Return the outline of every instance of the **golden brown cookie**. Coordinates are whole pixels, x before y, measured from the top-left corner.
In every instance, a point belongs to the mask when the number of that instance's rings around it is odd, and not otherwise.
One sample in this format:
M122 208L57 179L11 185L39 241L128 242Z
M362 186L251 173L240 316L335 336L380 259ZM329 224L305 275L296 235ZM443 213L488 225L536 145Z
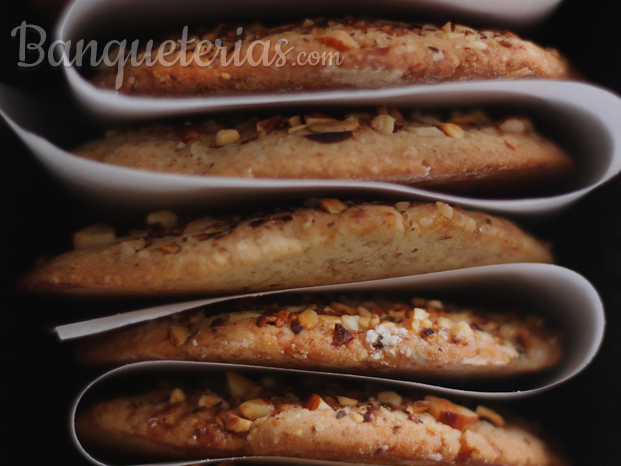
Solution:
M228 373L229 386L218 387L213 374L207 390L183 387L158 389L136 395L124 396L101 402L82 412L76 423L78 437L83 444L96 449L120 452L142 453L150 457L172 459L194 459L239 456L276 456L375 464L416 465L555 465L563 464L547 445L519 421L509 419L481 405L472 410L441 398L393 392L374 387L352 389L319 381L287 388L272 377L264 377L260 384L236 373Z
M142 295L227 294L353 282L493 264L520 262L550 262L552 258L546 245L526 234L508 221L478 212L468 212L442 203L432 204L403 202L395 204L341 202L335 199L311 200L314 207L304 207L243 219L239 215L218 219L207 217L183 226L177 225L176 215L165 212L151 215L148 220L152 228L118 239L112 228L99 225L82 231L74 235L74 244L82 249L67 253L39 266L22 280L22 289L80 294L111 295L133 294Z
M231 302L208 307L208 317L203 309L186 312L95 337L80 346L78 356L84 362L90 364L124 364L138 361L159 360L180 360L233 363L302 369L357 373L412 376L484 376L513 375L543 370L556 364L560 359L561 347L557 332L548 330L541 319L534 317L522 318L512 314L493 314L482 311L443 305L440 301L375 299L371 300L344 298L331 300L315 296L306 298L288 298L289 305L282 304L283 297L278 298L280 303L251 301Z
M222 25L212 30L203 29L192 31L186 39L193 40L182 52L180 42L172 50L172 43L156 42L150 54L138 54L141 65L126 64L120 89L123 93L147 95L198 95L296 91L326 89L380 88L419 83L432 83L481 79L510 79L526 77L565 79L573 77L570 65L554 50L541 48L509 32L496 30L478 30L448 23L440 28L430 25L399 23L378 20L366 21L349 18L344 20L310 20L268 29L260 25L247 26L238 34L240 25L228 26ZM117 66L100 71L91 81L97 86L113 90L117 84ZM165 60L170 66L157 59L161 45ZM173 41L183 39L180 33L166 38ZM237 58L234 53L236 41L240 43ZM145 59L155 63L148 67Z
M416 112L405 118L398 110L381 107L376 114L364 113L352 114L341 120L317 113L287 117L277 116L261 120L254 118L234 126L212 120L190 125L174 126L154 123L137 130L110 131L105 139L91 142L75 150L75 154L92 160L151 171L195 175L252 178L349 179L390 182L451 190L486 188L493 193L516 191L533 193L543 186L549 190L567 180L574 169L573 161L561 148L535 133L531 122L525 118L512 117L494 122L482 112L478 111L467 114L455 113L449 118L440 119Z

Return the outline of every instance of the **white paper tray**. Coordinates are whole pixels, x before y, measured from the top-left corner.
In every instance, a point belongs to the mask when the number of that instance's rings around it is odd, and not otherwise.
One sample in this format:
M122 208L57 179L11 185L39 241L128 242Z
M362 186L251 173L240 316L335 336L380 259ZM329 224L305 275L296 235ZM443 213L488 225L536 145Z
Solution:
M595 289L585 278L567 269L548 264L507 264L480 267L421 275L348 284L326 286L224 297L180 303L141 310L59 327L55 330L61 340L80 338L165 316L201 306L245 297L279 295L286 293L312 293L333 292L383 293L393 292L406 293L412 297L421 295L430 299L439 298L455 302L464 300L488 307L496 305L502 308L520 310L547 317L561 326L563 333L564 355L558 367L541 378L537 387L521 387L522 391L480 392L448 388L449 381L434 385L409 382L399 382L405 386L427 390L438 390L444 394L505 399L525 396L548 389L569 379L585 368L595 355L602 341L605 321L603 307Z
M164 208L176 209L185 207L220 208L252 202L271 202L286 198L299 198L330 195L347 198L359 197L441 201L499 213L524 215L547 214L562 209L613 177L621 170L621 129L617 123L621 118L621 99L609 92L586 84L568 82L534 81L478 82L429 86L413 86L405 88L347 93L300 94L280 97L282 101L297 99L317 103L320 95L331 96L325 101L409 105L516 105L528 114L537 115L545 122L549 122L577 159L581 179L576 190L559 195L537 198L499 200L450 195L394 184L358 181L249 179L162 174L104 164L76 157L61 149L34 132L54 122L45 121L37 104L11 89L0 85L0 114L33 153L56 178L81 197L102 206L107 206L119 212L133 210L145 211ZM205 99L140 99L113 95L99 99L107 93L90 89L95 107L118 99L122 104L115 112L132 102L142 102L144 111L151 116L241 106L259 102L268 103L267 96ZM332 98L340 94L342 99Z

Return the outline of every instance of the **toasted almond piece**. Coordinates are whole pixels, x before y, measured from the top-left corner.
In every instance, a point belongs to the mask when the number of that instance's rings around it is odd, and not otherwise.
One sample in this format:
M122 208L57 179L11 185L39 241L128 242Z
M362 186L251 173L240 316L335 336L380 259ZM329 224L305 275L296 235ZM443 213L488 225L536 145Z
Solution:
M241 135L237 130L233 129L225 129L219 131L216 135L216 146L220 147L234 143L241 139Z
M282 121L282 116L276 116L269 119L264 120L257 122L256 129L259 133L263 132L268 133L272 131L278 127Z
M319 206L326 212L333 214L339 214L348 207L337 199L320 199Z
M263 387L260 385L256 385L252 388L241 397L244 401L247 401L260 398L263 392Z
M493 424L498 427L504 427L505 423L504 419L499 414L492 410L479 404L475 412L480 418L490 421Z
M440 214L441 214L448 219L452 219L454 212L453 208L449 205L445 203L441 202L436 202L436 205Z
M371 128L377 132L383 135L391 135L394 131L394 126L395 120L392 116L388 115L379 115L371 122Z
M200 309L200 310L193 314L189 320L190 324L195 324L204 321L206 317L204 309Z
M398 407L402 401L402 397L393 391L386 391L378 393L377 398L380 403L390 403Z
M163 227L167 229L171 229L177 226L178 222L178 216L172 212L164 210L159 212L149 214L147 217L146 223L151 226L156 224L161 223Z
M359 328L365 330L369 329L370 317L371 316L361 316L358 321Z
M508 118L502 122L499 126L500 129L505 132L509 132L522 133L526 132L526 127L523 121L519 119L515 118Z
M184 344L188 339L192 333L185 327L181 326L172 326L170 330L169 338L173 346L176 348Z
M237 373L233 372L226 372L228 384L232 397L242 397L253 388L257 385L251 380Z
M169 402L173 404L183 402L186 398L186 396L184 392L179 388L175 388L172 393L170 397Z
M377 108L377 115L387 115L389 114L388 109L386 106L383 105Z
M416 414L421 413L427 411L430 407L430 403L427 401L417 401L412 404L410 404L406 407L406 411L411 414Z
M323 44L334 48L340 51L347 51L360 48L360 45L348 34L342 30L332 30L327 32L322 36L316 39L319 42Z
M132 256L139 250L143 249L147 243L144 239L140 238L134 239L126 240L121 243L121 251L119 256L119 260L124 260Z
M466 339L470 338L474 336L474 332L468 323L464 321L460 321L452 326L450 330L451 335L461 339Z
M423 309L421 308L415 308L414 310L413 319L418 320L422 320L426 319L431 315Z
M315 24L312 20L308 19L307 19L303 22L302 27L309 27L314 25Z
M369 320L369 328L372 329L378 325L381 321L380 317L376 314L372 314Z
M451 33L452 31L452 26L451 22L447 22L444 26L442 26L441 30L446 34Z
M342 324L342 318L337 316L323 315L318 315L318 319L329 325L331 325Z
M302 121L300 116L298 115L291 117L288 119L288 123L291 128L302 125Z
M312 394L306 403L304 407L309 410L313 411L318 410L333 410L320 396L316 394Z
M337 396L337 399L340 405L345 406L356 406L358 403L358 401L354 399L348 397L342 396Z
M274 405L267 399L262 398L246 401L239 406L240 411L244 417L252 421L256 420L256 419L269 416L275 409Z
M363 306L359 306L357 310L358 310L358 314L362 317L371 317L372 313L364 307Z
M307 125L321 124L325 124L332 123L340 121L336 119L323 114L317 113L306 114L304 118Z
M429 413L438 421L463 432L470 425L476 423L478 419L478 415L474 412L462 406L456 405L445 399L432 396L426 396L424 400L430 402Z
M422 127L410 126L405 128L407 131L422 137L437 137L441 136L444 137L446 136L442 131L435 127Z
M301 125L295 126L290 128L287 130L288 134L293 134L306 128L307 128L307 125L303 124Z
M245 419L239 417L233 414L229 414L226 420L225 424L227 429L233 432L241 433L249 431L252 425L252 421Z
M227 408L229 406L227 402L221 397L216 395L207 394L200 397L198 401L198 407L206 407L210 408L218 405L223 408Z
M319 321L318 315L313 309L308 309L298 315L298 320L301 326L308 330L316 326Z
M461 25L455 25L453 28L453 32L458 33L470 33L474 34L476 32L474 29Z
M354 412L353 413L349 413L349 417L357 423L362 423L364 422L364 418L360 413Z
M350 131L355 131L359 126L359 121L351 119L353 120L336 121L325 123L317 123L307 126L308 130L314 133L320 134L325 133L333 133Z
M260 312L252 311L249 311L245 312L239 312L231 313L229 316L229 322L232 323L250 319L257 318L261 317L262 314Z
M347 314L351 316L358 315L358 310L338 302L334 301L330 303L330 308L338 312L342 312Z
M343 315L341 319L342 319L342 324L345 329L349 331L354 331L356 332L360 330L359 323L359 321L360 317L358 316Z
M113 244L117 242L117 237L114 228L106 225L97 224L74 233L73 242L74 249L79 250L87 249L99 246Z
M182 248L179 244L171 243L172 244L167 244L162 246L158 248L157 249L165 254L175 254L179 253L182 249Z
M440 130L448 136L452 138L459 139L463 138L465 133L460 127L452 123L447 123L440 125Z
M449 331L452 327L453 325L453 322L449 319L445 317L439 317L437 320L437 325L442 328L449 329Z

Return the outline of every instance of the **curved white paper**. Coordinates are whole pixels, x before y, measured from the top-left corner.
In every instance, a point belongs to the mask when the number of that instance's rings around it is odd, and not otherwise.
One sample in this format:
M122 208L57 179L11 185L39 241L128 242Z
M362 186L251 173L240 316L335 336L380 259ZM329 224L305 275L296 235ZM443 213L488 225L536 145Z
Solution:
M526 311L553 319L562 327L564 341L568 342L564 348L564 355L559 366L542 379L540 387L523 391L501 392L495 393L453 389L435 385L400 381L394 382L413 389L436 390L448 395L496 398L501 399L520 397L546 390L567 380L583 370L596 354L602 340L605 322L603 306L595 289L584 277L568 269L548 264L504 264L396 278L346 284L315 287L215 298L161 306L63 326L56 328L57 335L63 340L83 337L154 319L201 306L251 296L275 296L285 293L310 293L347 292L370 293L405 292L412 295L423 295L429 298L449 296L451 300L476 297L479 302L485 297L506 308ZM213 364L193 363L199 365L212 368ZM150 363L141 363L138 367L149 367ZM180 363L172 362L172 367Z
M25 128L36 115L36 109L28 113L21 99L9 88L0 86L0 114L47 169L64 184L82 197L119 210L172 209L193 206L208 209L248 202L273 202L285 197L295 198L331 195L349 197L389 197L396 200L423 200L456 203L466 207L507 214L546 214L562 209L613 177L621 170L621 130L616 122L621 121L621 99L606 90L579 82L532 81L474 82L370 91L306 94L278 96L282 103L295 101L316 102L323 97L327 102L376 103L407 105L517 105L532 113L541 115L555 124L578 159L581 177L580 188L573 191L548 197L500 200L449 195L401 185L376 182L329 180L250 179L180 175L156 173L99 163L74 156ZM143 99L112 95L106 92L88 89L88 105L101 110L129 114L131 109L153 116L275 103L266 96L201 99ZM341 94L342 99L335 98L335 94Z

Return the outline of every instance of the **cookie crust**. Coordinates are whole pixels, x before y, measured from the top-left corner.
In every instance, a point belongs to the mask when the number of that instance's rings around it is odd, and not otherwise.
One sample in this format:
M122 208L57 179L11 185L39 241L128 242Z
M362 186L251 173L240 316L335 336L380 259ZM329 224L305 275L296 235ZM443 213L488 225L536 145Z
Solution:
M526 234L508 221L478 212L468 212L445 204L403 203L391 204L341 202L335 199L323 199L314 207L305 207L244 220L238 216L216 219L208 217L181 228L165 229L161 223L150 230L117 240L112 232L109 244L70 252L39 266L22 280L21 289L92 295L150 295L225 294L362 281L493 264L521 262L551 262L552 258L547 245Z
M245 27L242 36L237 36L237 27L222 25L214 30L194 30L187 39L195 39L187 49L183 58L190 63L184 67L180 60L170 67L155 60L160 43L156 43L151 56L155 63L151 66L127 64L119 91L127 94L171 96L289 92L308 90L378 88L420 83L433 83L482 79L510 79L526 77L557 79L569 79L574 75L566 61L554 49L543 49L509 32L494 30L480 31L448 23L441 28L431 25L399 23L380 20L365 21L348 18L344 20L309 20L268 29L260 25ZM222 53L214 44L201 58L202 62L208 62L218 52L216 59L210 66L200 66L192 57L199 40L208 40L213 44L220 38L222 48L227 50L227 62L231 60L236 41L241 40L239 61L248 56L248 49L254 41L269 42L269 60L277 59L276 43L286 41L280 48L283 54L292 48L282 66L252 66L248 60L239 66L222 65ZM336 65L336 59L324 61L327 65L305 66L297 65L299 54L309 58L314 51L317 55L339 53L343 63ZM114 68L101 71L91 80L97 87L115 89L118 71ZM260 63L264 47L255 46L250 55L255 63ZM180 44L165 58L169 63L182 53ZM166 39L180 40L180 34Z
M558 333L547 329L541 319L535 317L521 318L512 314L492 314L414 298L410 302L381 299L369 300L341 298L327 303L317 298L298 299L288 306L250 301L224 304L203 310L182 313L90 339L79 346L78 357L83 363L113 365L152 360L182 360L232 363L355 373L413 376L432 375L437 377L514 375L539 371L553 366L560 360L561 348Z
M74 151L76 155L100 162L157 172L207 176L252 178L335 179L379 181L456 191L480 190L493 193L519 192L532 193L543 187L549 190L567 181L574 170L574 162L560 147L536 134L530 121L524 118L512 117L494 122L479 110L466 115L455 112L450 118L441 119L416 112L406 119L401 112L383 107L375 115L368 113L350 115L342 121L318 113L284 118L278 115L264 120L251 119L234 127L211 120L191 125L170 125L154 123L136 130L111 131L104 139L90 142ZM219 145L219 138L228 132L234 135L229 144Z

